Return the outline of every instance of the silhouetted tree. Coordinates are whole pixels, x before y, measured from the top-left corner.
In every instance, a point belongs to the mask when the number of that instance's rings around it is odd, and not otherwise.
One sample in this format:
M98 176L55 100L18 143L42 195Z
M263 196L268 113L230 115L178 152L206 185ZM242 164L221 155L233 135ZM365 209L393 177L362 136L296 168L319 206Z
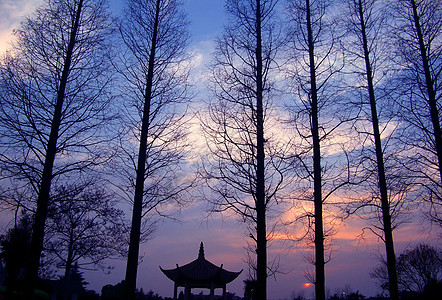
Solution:
M359 291L355 292L351 292L347 293L348 292L342 292L338 294L337 293L333 295L328 299L330 300L341 300L339 299L354 300L364 299L367 298L363 295L359 293Z
M124 295L124 280L115 285L111 285L109 284L102 287L101 292L101 299L104 300L122 300Z
M51 262L58 268L64 268L64 280L69 284L71 271L74 264L76 269L98 269L107 270L105 260L111 258L118 257L124 253L126 247L123 217L123 211L115 207L116 203L111 194L107 193L92 183L88 182L77 186L61 186L54 189L49 208L44 247L46 254L45 259L47 263Z
M68 273L65 273L65 275L59 279L59 289L64 290L64 299L68 300L72 300L72 295L78 295L86 292L85 286L89 283L85 281L82 273L80 272L76 263L74 263L69 269Z
M114 285L115 286L109 285L103 286L102 290L101 291L101 299L104 300L121 300L125 298L123 298L124 290L124 280ZM138 290L138 288L135 293L135 299L138 300L162 300L163 298L156 293L154 293L151 289L150 291L146 293L142 289ZM183 299L183 295L181 291L180 296ZM164 298L167 299L171 299L169 298Z
M440 249L424 244L420 244L415 247L405 251L400 254L397 260L398 280L400 292L409 292L421 294L424 294L435 285L440 284L442 280L442 253ZM371 277L377 279L382 289L388 289L388 278L385 261L383 261L382 265L376 268L370 273Z
M103 130L114 115L107 110L111 99L107 89L111 77L110 70L109 55L112 48L109 39L112 33L111 25L104 1L80 0L48 0L45 4L36 10L35 14L25 20L15 32L17 40L12 49L1 62L0 73L0 145L1 149L2 185L4 189L21 190L20 195L25 195L32 203L11 203L15 205L27 205L35 209L35 215L28 267L26 273L26 285L29 299L35 284L43 242L51 185L54 178L58 180L67 179L67 172L81 172L102 163L106 159L109 149L101 147L109 138L109 132ZM9 202L11 198L4 197Z
M316 299L325 299L325 273L327 237L332 233L332 228L328 228L325 224L324 213L326 201L330 202L332 197L338 190L349 182L349 170L346 165L347 161L344 144L348 139L348 133L344 133L345 125L352 117L352 108L341 110L345 104L339 96L340 88L339 73L343 67L343 59L337 46L336 18L333 14L333 1L309 0L290 0L287 11L289 21L288 48L289 65L286 69L292 86L291 90L296 96L295 100L290 103L290 123L295 129L294 165L297 166L294 174L297 178L299 188L294 191L293 197L297 200L313 202L313 210L304 207L305 214L296 218L295 225L301 217L308 220L308 227L304 237L313 237L315 252L312 262L315 267L315 274L307 277L315 284ZM343 161L345 166L340 165Z
M424 292L426 287L434 282L440 282L442 279L442 251L429 245L419 244L414 249L406 250L400 254L397 261L398 269L399 282L402 290Z
M382 7L377 0L353 0L348 3L349 13L348 34L349 38L347 52L354 57L351 65L364 82L359 88L361 106L369 106L370 110L364 115L366 109L362 108L361 121L369 120L371 124L370 143L374 144L374 153L365 154L376 158L358 159L361 161L360 165L364 166L364 161L373 164L369 161L375 161L376 171L376 181L371 183L379 189L375 197L371 197L370 201L360 204L361 211L370 204L380 210L379 217L381 225L381 237L385 244L386 248L389 282L389 290L391 299L399 299L393 236L392 213L398 206L391 208L393 184L392 184L393 172L397 172L397 168L388 168L384 159L385 148L382 144L381 133L387 127L380 124L378 109L378 98L385 98L385 94L376 93L376 84L382 80L383 76L379 75L383 60L386 56L385 49L381 44L386 41L381 39L386 32L384 28L386 24L385 19L382 15ZM362 172L373 173L373 168L369 166L363 168ZM362 126L366 136L369 131ZM387 174L391 174L389 183L387 180ZM399 185L398 180L393 183Z
M256 292L257 288L256 284L257 284L256 280L252 280L250 279L244 281L244 300L255 300L257 297Z
M308 299L304 296L304 292L302 291L297 293L295 292L294 291L290 299L293 300L304 300Z
M394 60L398 65L397 80L398 91L402 94L397 96L397 103L400 108L401 121L403 125L402 142L410 148L409 159L405 165L423 188L420 197L427 201L429 207L426 211L431 219L442 226L442 152L441 107L442 87L440 83L442 79L442 48L441 44L442 30L442 1L422 0L400 0L391 2L391 12L393 16L393 21L390 31L395 46Z
M27 263L27 259L29 256L29 249L32 231L32 221L31 216L27 214L23 214L13 228L7 230L6 234L0 236L0 247L1 245L0 259L4 264L7 275L5 282L6 289L6 297L8 298L14 290L18 291L18 282L22 279Z
M147 231L156 217L153 213L167 214L167 209L179 207L185 199L185 192L193 183L187 180L181 171L186 153L184 119L189 98L187 94L187 81L189 69L186 51L188 41L187 22L181 7L181 0L128 0L123 21L120 28L121 36L124 43L123 53L118 68L123 78L122 89L124 93L126 110L124 122L127 129L120 144L124 152L120 157L124 167L118 170L129 182L120 188L132 201L133 209L129 248L125 281L125 299L134 299L135 293L140 241L146 232L142 225L148 225Z
M405 102L403 108L408 111L407 117L412 117L410 125L419 129L424 135L425 139L422 144L417 145L435 155L438 159L429 161L428 167L432 166L439 171L439 181L442 181L442 135L440 127L440 106L439 102L442 89L440 85L442 50L440 46L440 36L442 32L442 5L440 1L420 0L401 0L394 3L394 12L396 16L394 27L394 35L398 44L397 52L400 56L402 65L406 68L400 79L407 85L407 93L409 100Z
M230 0L225 3L229 17L229 23L225 28L221 37L216 40L212 70L211 87L215 97L208 105L208 112L201 116L202 126L208 148L208 155L203 158L201 173L211 193L206 198L211 205L211 212L230 211L237 215L241 221L247 224L249 236L254 241L249 246L257 261L253 260L251 277L256 280L255 299L267 299L267 280L269 265L267 261L267 243L271 230L267 224L272 206L278 202L279 192L283 186L283 180L287 170L283 159L287 146L277 140L270 128L279 128L272 115L275 109L272 102L274 76L276 51L280 45L278 28L275 22L276 0Z

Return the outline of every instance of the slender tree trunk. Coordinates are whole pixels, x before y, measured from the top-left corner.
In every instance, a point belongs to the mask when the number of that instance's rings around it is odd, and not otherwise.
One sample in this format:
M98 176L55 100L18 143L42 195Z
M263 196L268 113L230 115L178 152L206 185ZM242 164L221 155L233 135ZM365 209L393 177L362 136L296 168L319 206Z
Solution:
M256 44L256 59L257 63L256 68L256 89L257 111L257 188L256 192L257 228L257 300L263 300L267 299L267 247L266 224L266 204L264 170L264 162L265 158L264 147L263 103L262 52L261 21L261 5L260 0L256 0L256 33L257 37Z
M57 98L52 121L45 159L40 187L37 199L37 206L34 218L33 232L31 240L30 249L29 265L26 271L25 278L25 290L24 299L33 299L33 292L35 288L38 276L38 272L41 254L43 247L44 232L47 215L53 167L56 153L57 141L58 137L66 86L69 75L73 51L76 41L83 0L79 0L78 4L73 27L71 32L59 87L57 93Z
M425 47L423 35L419 17L417 9L417 5L415 0L410 0L412 6L413 12L413 19L415 26L418 39L423 68L424 70L426 84L426 88L428 93L428 103L430 111L431 119L433 126L434 141L436 149L438 160L439 173L441 182L442 182L442 133L440 125L438 107L437 109L436 93L434 89L434 81L431 74L429 63L429 58Z
M153 25L153 29L151 45L151 50L149 56L148 72L145 91L141 134L137 168L132 220L127 264L126 271L124 294L124 300L134 300L135 296L137 273L139 253L143 199L145 174L145 167L147 156L147 141L149 126L150 109L152 93L152 88L154 72L155 55L157 38L160 8L160 0L156 0L156 5L155 20Z
M64 279L65 283L65 289L66 287L65 294L65 299L67 300L71 299L71 274L73 255L73 229L71 229L70 233L70 237L68 249L68 253L66 262Z
M385 239L386 252L387 258L387 265L389 281L389 286L390 298L395 300L399 299L398 286L396 264L390 211L384 163L379 126L373 82L373 76L369 54L367 37L362 4L361 0L359 0L358 6L359 10L359 15L364 52L369 96L372 119L373 132L375 143L376 155L378 170L378 176L381 201L381 205Z
M308 37L309 60L310 68L311 96L311 127L313 143L314 182L314 202L315 242L315 292L317 300L325 300L325 271L324 248L324 241L322 207L322 183L321 164L320 143L319 132L318 99L316 81L316 76L314 52L314 46L311 20L310 1L306 0L306 13Z

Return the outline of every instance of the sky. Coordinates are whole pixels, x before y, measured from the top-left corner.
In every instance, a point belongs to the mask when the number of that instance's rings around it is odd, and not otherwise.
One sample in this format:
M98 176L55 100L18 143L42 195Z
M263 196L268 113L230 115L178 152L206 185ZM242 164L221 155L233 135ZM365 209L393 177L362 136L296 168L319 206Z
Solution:
M139 268L137 285L146 291L151 290L163 296L171 297L173 293L173 283L160 272L159 265L164 269L175 268L176 264L183 265L197 258L200 242L204 242L206 259L231 271L239 271L243 269L243 273L227 287L229 291L238 295L243 296L243 280L247 279L247 266L244 261L247 238L246 229L232 217L215 215L205 219L205 203L196 202L179 215L180 222L165 220L160 224L152 240L141 246L142 259ZM374 280L369 277L369 270L378 265L378 255L384 253L383 243L374 236L367 235L365 241L357 238L365 224L359 218L351 218L339 227L334 239L333 254L331 261L326 265L326 285L329 293L334 293L346 286L367 296L375 295L379 290ZM189 48L194 54L196 70L192 73L195 77L204 76L205 65L209 63L214 40L221 32L226 21L223 0L187 0L184 7L191 23L192 42ZM312 254L312 250L298 247L282 239L274 243L269 250L269 257L279 256L282 273L268 279L268 298L273 300L288 299L295 294L303 294L308 297L313 297L314 287L303 287L306 282L305 271L313 267L306 262L305 255ZM0 55L6 50L11 39L12 30L17 27L24 16L30 14L41 0L0 0ZM399 228L394 235L396 251L398 253L421 242L433 243L441 247L440 232L423 228L418 219ZM100 291L102 286L117 283L124 279L125 261L112 261L114 268L108 276L99 271L85 273L86 280L90 283L88 288ZM110 4L113 12L118 16L123 0L111 0Z

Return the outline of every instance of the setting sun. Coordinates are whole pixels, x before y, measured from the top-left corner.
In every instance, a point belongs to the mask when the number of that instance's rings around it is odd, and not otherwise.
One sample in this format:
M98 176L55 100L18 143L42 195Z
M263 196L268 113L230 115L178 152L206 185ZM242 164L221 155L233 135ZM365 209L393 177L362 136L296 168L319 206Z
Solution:
M313 283L304 283L303 285L305 288L309 288L312 284Z

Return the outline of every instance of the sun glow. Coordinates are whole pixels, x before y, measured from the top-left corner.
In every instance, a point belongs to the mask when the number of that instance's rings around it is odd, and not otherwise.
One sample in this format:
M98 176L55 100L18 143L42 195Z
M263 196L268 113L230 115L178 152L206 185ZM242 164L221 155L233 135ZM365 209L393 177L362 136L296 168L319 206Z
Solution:
M305 283L303 284L304 288L308 288L313 285L312 284L312 283Z

